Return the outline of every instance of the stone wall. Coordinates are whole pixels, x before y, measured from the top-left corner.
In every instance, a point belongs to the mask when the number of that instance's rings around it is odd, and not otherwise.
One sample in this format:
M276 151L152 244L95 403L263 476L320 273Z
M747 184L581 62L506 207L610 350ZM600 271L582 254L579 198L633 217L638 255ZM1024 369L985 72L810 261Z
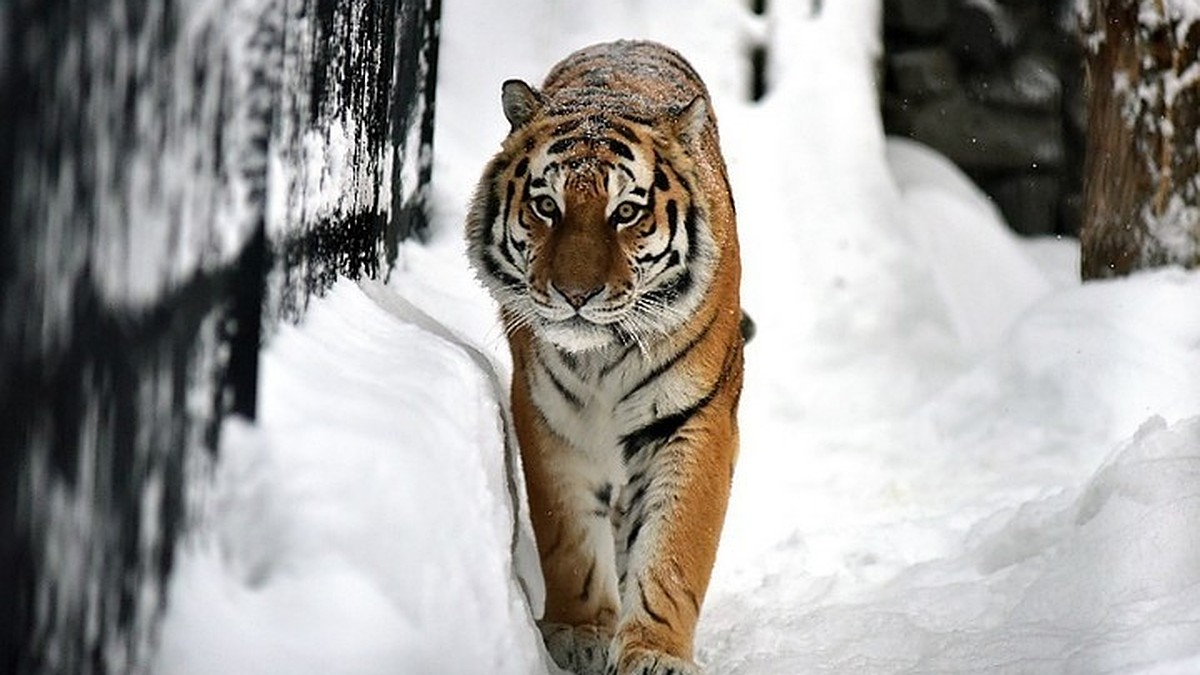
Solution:
M146 672L174 550L208 474L225 414L255 414L258 353L264 325L301 315L307 300L339 276L385 275L400 239L421 232L432 123L438 0L42 0L0 4L0 435L0 673L85 675Z
M1016 232L1036 235L1077 233L1081 207L1081 175L1086 117L1082 88L1082 58L1070 2L1033 0L884 0L885 54L882 105L886 133L911 137L935 148L955 162L991 196Z

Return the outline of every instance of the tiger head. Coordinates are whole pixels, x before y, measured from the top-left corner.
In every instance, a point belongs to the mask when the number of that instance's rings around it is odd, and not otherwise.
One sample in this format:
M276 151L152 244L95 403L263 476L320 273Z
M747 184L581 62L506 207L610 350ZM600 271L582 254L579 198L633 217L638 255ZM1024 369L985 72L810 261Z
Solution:
M620 114L621 107L587 105L576 99L549 98L518 79L503 84L503 110L512 127L500 151L486 167L466 222L469 256L481 280L501 306L508 332L528 325L536 335L567 351L576 352L616 345L645 345L657 336L667 335L692 316L711 278L717 255L693 158L710 117L704 96L654 118Z

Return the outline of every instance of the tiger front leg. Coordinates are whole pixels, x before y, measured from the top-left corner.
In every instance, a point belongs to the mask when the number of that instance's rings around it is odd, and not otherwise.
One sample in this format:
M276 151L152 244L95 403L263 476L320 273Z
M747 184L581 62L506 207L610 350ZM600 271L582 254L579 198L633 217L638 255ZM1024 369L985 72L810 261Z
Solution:
M527 466L527 473L550 472L554 477L530 481L529 488L532 517L547 594L544 616L538 623L547 649L558 665L580 675L600 675L604 670L617 616L618 600L612 527L605 497L606 484L574 468L560 467L550 462L539 469Z
M728 410L713 404L663 443L642 448L629 464L630 480L621 497L623 517L616 534L622 607L609 657L608 675L699 675L700 670L692 661L694 631L710 578L728 500L737 440Z
M546 591L545 611L538 623L548 652L558 665L578 675L601 675L604 671L619 609L611 512L615 497L610 475L552 433L530 408L513 407L522 454L531 515ZM514 392L514 401L519 401L523 392L519 386Z
M531 510L547 594L545 612L539 624L547 650L559 666L579 675L601 675L604 671L617 614L618 600L612 528L605 492L611 492L611 488L583 473L572 471L530 487Z

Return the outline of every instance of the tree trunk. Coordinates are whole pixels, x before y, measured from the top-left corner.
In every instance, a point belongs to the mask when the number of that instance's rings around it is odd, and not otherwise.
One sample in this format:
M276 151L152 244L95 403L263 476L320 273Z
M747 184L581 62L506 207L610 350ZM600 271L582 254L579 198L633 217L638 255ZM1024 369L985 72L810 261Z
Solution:
M1081 8L1081 21L1086 49L1087 80L1090 95L1087 157L1085 161L1085 203L1081 233L1083 279L1123 275L1142 268L1174 264L1194 267L1200 264L1200 10L1189 0L1089 0Z

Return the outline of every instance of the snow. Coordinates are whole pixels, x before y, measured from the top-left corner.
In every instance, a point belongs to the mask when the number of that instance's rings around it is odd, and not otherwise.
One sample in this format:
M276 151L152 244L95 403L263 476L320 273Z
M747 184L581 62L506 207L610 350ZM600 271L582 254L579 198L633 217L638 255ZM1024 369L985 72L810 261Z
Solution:
M466 351L438 335L401 319L348 282L336 286L306 317L303 328L281 327L261 365L262 411L256 426L235 420L227 424L205 531L186 547L174 580L170 617L163 631L162 673L275 673L532 672L536 651L529 615L512 570L510 490L505 478L502 429L495 386ZM446 644L466 665L450 668ZM370 327L361 333L347 327Z
M991 204L940 156L911 143L882 137L873 82L878 7L873 3L828 3L816 18L803 3L772 3L764 26L733 2L674 3L676 14L635 1L567 9L543 0L510 3L445 3L432 194L434 230L428 244L405 244L388 283L342 281L295 326L282 326L264 350L259 421L229 421L193 535L181 545L155 671L169 675L248 673L557 673L546 661L533 621L542 603L523 500L512 482L502 410L510 361L491 304L466 267L460 226L477 174L505 131L498 84L510 76L536 82L553 61L588 41L621 35L655 37L680 48L709 80L738 203L744 262L744 303L760 329L749 347L741 416L742 448L722 545L696 640L698 660L711 674L977 672L1182 673L1200 670L1200 326L1200 273L1168 268L1103 282L1078 283L1078 244L1070 240L1021 240L1008 233ZM771 89L758 104L745 101L744 45L763 36L769 43Z

